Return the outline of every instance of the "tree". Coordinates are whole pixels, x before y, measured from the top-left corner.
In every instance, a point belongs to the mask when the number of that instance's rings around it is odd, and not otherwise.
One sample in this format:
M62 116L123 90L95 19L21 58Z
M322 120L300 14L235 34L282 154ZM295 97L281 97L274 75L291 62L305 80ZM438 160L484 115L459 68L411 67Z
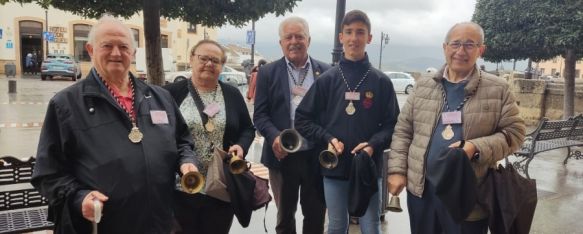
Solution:
M485 60L495 62L514 59L527 59L534 61L548 60L557 56L565 57L564 77L565 81L564 94L563 119L574 115L574 102L575 62L583 57L583 3L579 0L478 0L473 17L473 21L481 25L485 31L486 43L488 47L484 55Z
M160 15L169 19L180 19L193 24L201 24L211 27L218 27L228 23L235 26L242 26L252 20L257 20L266 14L273 13L279 16L292 9L298 0L101 0L97 1L75 0L0 0L0 4L12 1L22 3L35 3L48 8L47 2L55 8L71 12L84 17L93 18L99 18L102 14L107 13L120 17L128 18L143 10L144 31L146 46L146 52L149 80L152 84L161 85L164 81L160 41Z

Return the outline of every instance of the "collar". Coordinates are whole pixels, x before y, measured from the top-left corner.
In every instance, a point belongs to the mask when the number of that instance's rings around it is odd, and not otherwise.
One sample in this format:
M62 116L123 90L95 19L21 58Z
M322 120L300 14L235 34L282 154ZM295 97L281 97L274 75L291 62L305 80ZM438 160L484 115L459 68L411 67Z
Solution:
M463 78L460 82L463 81L467 80L477 71L475 70L479 70L479 69L476 63L474 67L474 68L467 76ZM443 74L443 78L444 78L449 81L449 65L447 64L446 63ZM452 82L450 81L450 83L454 83Z
M295 70L304 69L308 68L311 64L310 61L311 59L309 55L308 56L306 62L300 67L299 68L294 65L288 58L284 56L285 62L286 60L286 65Z
M365 51L365 55L363 59L357 61L347 60L344 55L344 53L339 62L342 64L347 65L367 65L368 67L369 62L368 55Z
M463 79L468 81L464 89L465 95L463 96L474 95L474 91L476 91L482 76L481 72L477 65L475 65L473 69L469 74L469 75ZM442 80L445 79L445 73L446 75L448 65L446 63L434 76L432 79L440 85L441 85Z

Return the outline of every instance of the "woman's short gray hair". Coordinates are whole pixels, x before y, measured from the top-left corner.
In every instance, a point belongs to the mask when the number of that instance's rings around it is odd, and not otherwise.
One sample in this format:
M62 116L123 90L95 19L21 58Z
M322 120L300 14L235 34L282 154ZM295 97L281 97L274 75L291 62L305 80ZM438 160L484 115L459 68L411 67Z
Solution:
M292 16L287 18L280 23L279 30L279 34L280 38L282 38L284 33L283 31L285 26L286 26L293 23L298 23L302 25L305 36L309 38L310 37L309 28L308 24L306 20L300 17L296 16Z
M95 34L99 27L100 27L105 23L110 23L117 24L121 26L127 30L127 34L128 34L131 40L131 45L133 49L137 48L137 46L135 38L133 33L131 29L121 21L109 14L105 14L101 16L96 24L92 26L91 30L89 31L88 38L88 44L95 45Z

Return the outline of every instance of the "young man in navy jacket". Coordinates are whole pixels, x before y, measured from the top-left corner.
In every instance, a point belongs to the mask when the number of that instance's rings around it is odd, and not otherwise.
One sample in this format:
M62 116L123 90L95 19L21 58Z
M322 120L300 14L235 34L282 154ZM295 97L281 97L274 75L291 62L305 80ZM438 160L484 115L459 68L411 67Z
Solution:
M339 152L338 163L336 167L331 169L322 169L325 199L329 218L328 233L333 234L347 233L349 218L348 207L349 181L349 174L353 156L361 151L365 152L375 161L378 187L381 188L382 174L382 155L383 149L388 148L399 111L397 100L392 83L386 75L372 66L365 51L366 44L371 43L370 22L366 14L358 10L353 10L346 14L342 23L342 30L339 37L344 49L344 54L340 61L339 65L325 72L312 86L297 109L295 123L296 129L304 136L322 147L329 143ZM371 197L365 215L360 218L361 232L371 234L380 233L380 207L381 197L379 191Z

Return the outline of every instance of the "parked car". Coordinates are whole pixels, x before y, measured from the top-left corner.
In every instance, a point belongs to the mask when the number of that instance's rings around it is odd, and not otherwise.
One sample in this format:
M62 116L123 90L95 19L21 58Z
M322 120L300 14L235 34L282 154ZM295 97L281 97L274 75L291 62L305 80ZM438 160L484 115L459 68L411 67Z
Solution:
M247 79L246 81L245 73L238 71L231 67L224 65L221 73L219 76L219 80L234 86L238 86L247 84ZM181 71L179 72L166 72L166 76L165 79L166 83L171 83L180 81L185 79L189 79L191 76L191 71Z
M223 66L223 70L219 76L219 80L223 81L223 82L231 84L235 86L238 86L247 84L247 81L245 73L243 72L238 71L233 68L226 65Z
M79 63L74 57L73 55L63 54L49 54L46 59L42 62L41 67L41 79L46 80L47 78L51 79L56 76L65 77L71 77L72 81L75 81L83 76L82 75Z
M403 92L406 94L410 94L412 91L415 84L415 80L414 79L410 74L402 72L394 72L386 71L388 72L384 72L391 80L393 84L394 88L396 92Z

